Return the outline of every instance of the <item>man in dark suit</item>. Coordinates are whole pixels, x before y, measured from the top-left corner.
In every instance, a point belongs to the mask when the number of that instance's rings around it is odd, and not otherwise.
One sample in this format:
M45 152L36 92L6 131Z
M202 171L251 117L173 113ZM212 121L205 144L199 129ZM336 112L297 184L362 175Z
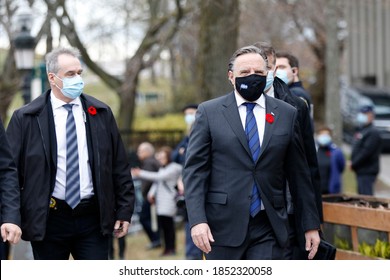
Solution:
M1 234L2 240L0 248L1 250L1 259L8 259L9 243L14 244L19 242L21 235L21 230L20 225L21 221L20 214L20 197L17 173L17 169L13 160L9 145L5 133L4 127L1 118L0 120L0 194L1 192L0 207L1 214L0 216Z
M310 171L312 184L314 188L316 204L321 222L323 222L322 200L321 183L317 157L317 151L314 139L314 134L310 114L310 109L307 103L301 98L291 93L287 84L275 76L276 66L276 53L274 48L268 42L257 42L254 45L262 50L266 56L268 61L268 67L267 84L264 91L267 95L284 101L293 106L297 109L297 117L302 138L302 142L304 149L306 158ZM291 228L290 238L291 242L290 245L294 247L296 244L295 232L296 226L300 224L295 225L295 221L293 213L293 206L291 202L291 196L287 185L287 190L286 192L288 204L287 211L288 211ZM291 257L301 259L306 258L306 254L295 249L294 256L287 256L287 258ZM292 252L287 249L288 254Z
M263 92L266 84L267 68L266 56L256 47L250 46L237 50L230 59L228 76L235 89L232 93L203 103L199 105L195 122L190 137L185 166L183 174L191 233L195 244L204 252L208 254L206 259L284 259L284 249L288 243L289 224L287 214L285 194L285 183L287 178L289 183L296 216L301 222L304 233L300 238L301 244L309 253L307 258L312 259L316 254L320 240L318 231L320 227L320 219L316 208L313 189L310 179L310 173L301 143L297 118L297 110L285 102L265 96Z
M53 51L46 56L47 73L51 89L27 105L15 111L8 126L7 133L13 154L19 173L19 182L21 190L21 200L22 238L31 242L35 259L69 259L70 253L74 259L108 259L108 236L113 234L118 238L126 235L130 224L134 206L134 188L127 159L127 154L123 144L111 109L105 104L92 97L82 93L84 84L81 75L83 70L79 58L79 53L72 49L60 48Z

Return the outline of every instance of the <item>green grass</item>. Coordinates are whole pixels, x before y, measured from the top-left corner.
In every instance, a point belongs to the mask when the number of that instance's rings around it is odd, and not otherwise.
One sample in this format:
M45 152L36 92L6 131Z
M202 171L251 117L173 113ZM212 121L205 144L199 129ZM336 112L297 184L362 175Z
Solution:
M357 184L356 180L355 173L352 171L347 167L346 167L343 173L343 184L342 193L349 194L357 194Z
M130 234L126 236L126 246L125 259L130 260L181 260L185 259L185 237L184 228L182 224L178 224L176 231L176 256L171 256L161 257L160 255L163 249L159 248L151 250L146 250L146 248L149 244L146 234L142 231ZM114 245L114 259L118 259L117 251L118 252L116 239Z

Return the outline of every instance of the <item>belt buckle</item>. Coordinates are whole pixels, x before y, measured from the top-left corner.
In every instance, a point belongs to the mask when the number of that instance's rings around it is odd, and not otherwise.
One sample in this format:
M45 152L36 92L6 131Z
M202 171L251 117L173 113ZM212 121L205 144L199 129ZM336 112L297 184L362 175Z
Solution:
M49 207L52 209L56 210L57 209L56 206L57 202L56 201L52 196L50 199Z

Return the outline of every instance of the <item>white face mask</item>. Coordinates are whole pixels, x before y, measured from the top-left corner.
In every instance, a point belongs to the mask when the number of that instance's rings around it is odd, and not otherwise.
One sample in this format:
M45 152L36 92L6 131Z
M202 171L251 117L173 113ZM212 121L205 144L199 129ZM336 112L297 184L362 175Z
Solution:
M288 74L287 76L287 71L282 69L277 69L276 72L276 76L280 79L286 84L288 85L289 83Z
M185 117L185 121L188 126L190 126L194 123L195 119L195 115L193 114L186 114Z
M329 146L327 145L331 144L332 140L331 136L327 134L322 134L317 136L317 142L319 145L324 147L325 146Z
M268 71L266 82L266 85L264 91L266 91L273 85L274 79L274 71L270 70L271 71Z
M360 112L359 114L358 112L356 119L358 124L361 125L366 125L368 122L368 116L365 114Z
M72 77L66 77L62 79L58 77L58 76L54 74L55 76L63 82L63 89L59 88L56 84L56 87L60 89L64 96L65 96L71 99L75 99L80 96L82 92L84 87L84 83L80 75L76 75Z

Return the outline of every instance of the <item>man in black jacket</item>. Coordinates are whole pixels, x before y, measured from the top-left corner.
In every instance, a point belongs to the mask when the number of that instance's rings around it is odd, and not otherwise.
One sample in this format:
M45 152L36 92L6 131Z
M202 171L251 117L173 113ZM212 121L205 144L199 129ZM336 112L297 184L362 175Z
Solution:
M145 180L141 180L142 185L141 186L142 198L143 196L142 206L140 214L139 213L140 222L143 228L149 239L150 243L147 249L153 249L161 247L160 235L157 224L157 229L154 229L152 225L152 220L151 205L147 198L148 193L154 181ZM147 142L143 142L138 146L137 153L138 158L140 162L140 168L149 171L156 172L160 169L160 164L155 157L155 148L151 143Z
M382 147L382 140L378 130L374 127L373 122L375 118L374 110L372 106L366 105L361 108L357 116L357 120L360 126L358 131L355 135L355 141L353 145L351 157L351 168L356 174L358 189L358 193L364 195L373 195L374 193L373 186L380 169L380 162L379 160Z
M8 141L7 141L3 124L0 118L0 192L1 196L0 203L0 209L1 213L0 218L2 243L0 247L1 251L1 259L8 259L9 243L14 244L19 242L21 235L21 230L20 226L21 222L19 209L20 209L20 196L18 183L17 170L13 160Z
M267 95L284 101L297 109L298 113L298 121L306 158L310 170L311 180L314 190L317 208L321 222L323 222L322 201L321 192L320 177L318 165L317 155L314 138L314 134L310 116L310 112L307 103L300 98L292 94L289 90L288 86L277 77L275 77L276 65L276 53L273 47L268 42L256 42L254 45L260 48L264 53L267 56L269 73L267 79L267 85L265 91ZM293 213L293 206L290 199L288 199L289 204L288 207L288 211L290 219L290 223L292 226L291 238L293 245L295 242L294 224L295 224ZM299 254L293 257L301 259L306 257ZM288 187L286 194L289 198L290 194Z
M123 144L111 109L105 104L92 97L82 93L84 84L80 75L83 71L77 50L60 48L53 51L46 56L46 68L51 89L30 103L14 112L7 129L7 133L19 175L23 239L31 242L35 259L49 259L66 260L72 255L74 259L108 259L108 234L119 238L127 234L134 208L134 188L126 151Z

